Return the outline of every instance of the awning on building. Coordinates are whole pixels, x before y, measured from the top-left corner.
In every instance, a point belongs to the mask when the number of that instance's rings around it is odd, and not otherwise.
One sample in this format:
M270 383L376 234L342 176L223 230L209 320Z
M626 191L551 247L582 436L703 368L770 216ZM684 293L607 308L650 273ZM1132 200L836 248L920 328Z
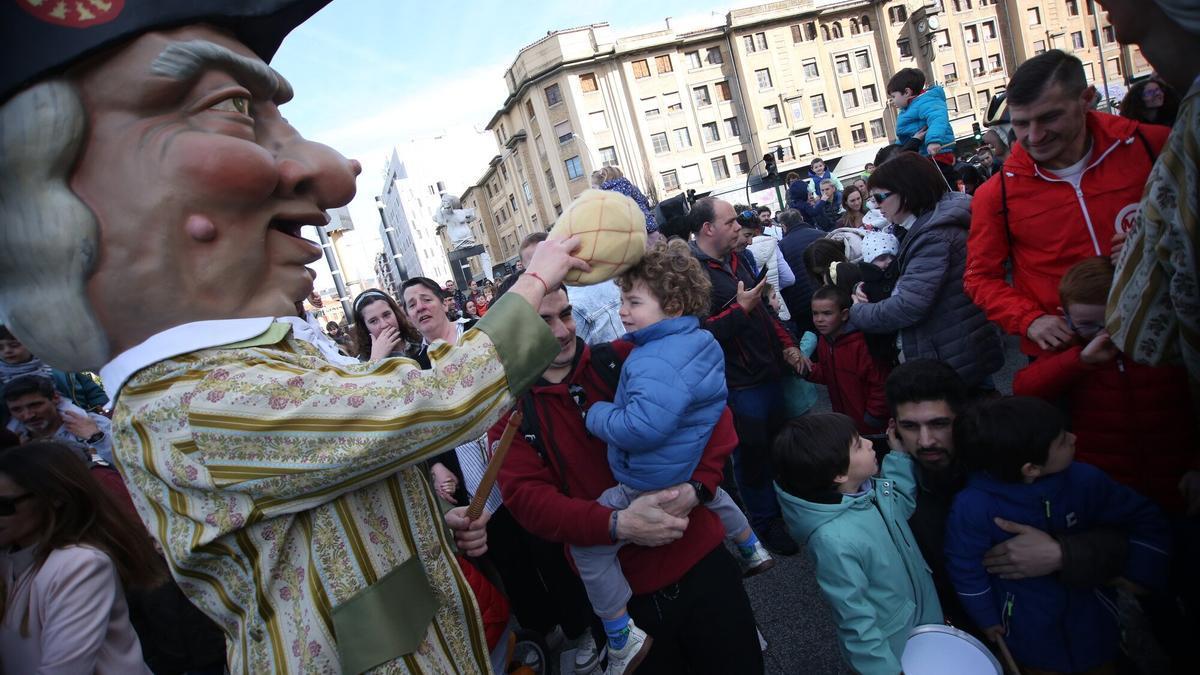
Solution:
M843 180L849 177L861 175L867 163L873 163L876 153L887 144L879 144L850 152L837 159L831 170L834 175ZM828 163L833 164L832 159Z

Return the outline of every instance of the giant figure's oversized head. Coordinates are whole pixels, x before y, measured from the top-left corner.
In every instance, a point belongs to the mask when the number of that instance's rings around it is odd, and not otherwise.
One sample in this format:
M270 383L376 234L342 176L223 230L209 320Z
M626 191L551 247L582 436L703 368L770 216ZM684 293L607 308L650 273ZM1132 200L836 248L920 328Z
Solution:
M62 369L96 369L117 354L170 327L197 320L290 314L312 288L306 265L322 255L318 246L299 237L301 226L325 224L324 210L350 201L359 166L327 147L303 139L280 114L278 107L292 96L288 82L266 65L285 35L329 0L117 0L65 3L0 0L0 19L7 29L0 51L5 64L0 87L0 319L37 355Z

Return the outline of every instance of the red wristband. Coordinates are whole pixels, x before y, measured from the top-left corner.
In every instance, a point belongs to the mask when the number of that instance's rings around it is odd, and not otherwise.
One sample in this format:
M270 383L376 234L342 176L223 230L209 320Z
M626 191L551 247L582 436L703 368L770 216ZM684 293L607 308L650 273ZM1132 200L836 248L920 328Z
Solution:
M527 272L527 274L542 283L546 295L549 295L550 291L548 284L545 281L537 272L533 271Z

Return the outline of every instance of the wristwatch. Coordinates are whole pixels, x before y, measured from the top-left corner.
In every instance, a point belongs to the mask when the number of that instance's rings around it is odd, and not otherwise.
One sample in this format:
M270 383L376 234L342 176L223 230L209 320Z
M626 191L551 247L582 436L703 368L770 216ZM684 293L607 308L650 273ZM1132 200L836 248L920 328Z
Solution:
M714 495L701 481L695 480L688 480L688 484L692 486L700 503L705 504L709 502L713 499Z
M103 431L98 431L87 439L86 439L85 443L90 445L95 444L103 440L105 436Z

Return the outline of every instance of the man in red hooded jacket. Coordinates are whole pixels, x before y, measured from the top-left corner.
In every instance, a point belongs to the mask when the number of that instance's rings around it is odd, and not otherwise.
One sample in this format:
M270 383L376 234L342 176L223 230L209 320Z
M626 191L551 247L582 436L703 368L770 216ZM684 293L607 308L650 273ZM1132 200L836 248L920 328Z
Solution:
M982 185L974 196L964 288L975 303L1006 332L1022 336L1022 351L1031 355L1064 349L1076 336L1057 311L1057 284L1068 268L1088 256L1111 256L1116 235L1123 235L1136 218L1148 173L1171 130L1089 110L1096 91L1087 84L1081 61L1056 49L1027 60L1014 74L1007 89L1007 102L1017 142L1002 171ZM1012 260L1012 285L1006 281L1005 260Z

